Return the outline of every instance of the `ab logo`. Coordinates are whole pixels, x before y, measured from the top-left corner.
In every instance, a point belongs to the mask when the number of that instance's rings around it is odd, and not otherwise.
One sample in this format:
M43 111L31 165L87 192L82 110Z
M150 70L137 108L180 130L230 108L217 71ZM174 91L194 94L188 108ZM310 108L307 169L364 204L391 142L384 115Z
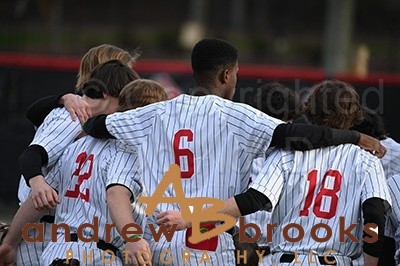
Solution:
M192 235L188 238L191 243L196 244L207 239L217 236L233 227L236 223L236 219L234 217L217 212L224 208L225 204L223 200L214 198L204 197L186 198L183 189L180 169L178 165L173 164L165 174L152 196L143 196L138 198L138 202L147 203L146 214L151 216L154 212L158 204L163 203L174 203L179 204L183 219L187 222L191 222L192 226ZM204 222L215 222L218 221L222 224L206 232L200 233L200 224ZM171 183L176 193L176 197L165 197L164 193ZM207 208L203 208L206 204L211 206ZM200 217L207 217L206 221ZM190 206L193 208L191 213Z

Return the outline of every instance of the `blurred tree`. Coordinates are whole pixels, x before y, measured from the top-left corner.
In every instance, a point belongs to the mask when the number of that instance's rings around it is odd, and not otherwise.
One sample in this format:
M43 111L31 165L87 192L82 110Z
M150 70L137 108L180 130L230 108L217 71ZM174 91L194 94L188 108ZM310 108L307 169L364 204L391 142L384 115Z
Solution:
M231 9L231 24L232 30L234 30L240 32L244 32L245 28L246 16L246 4L244 0L232 0Z
M61 43L63 15L63 0L53 0L51 3L51 10L49 22L51 35L50 44L50 49L54 52L60 51L59 50Z
M205 22L205 14L206 0L192 0L190 1L189 12L189 20L194 21L204 26Z
M207 1L205 0L191 0L189 7L189 17L187 21L183 23L181 27L180 40L181 46L189 50L201 39L204 38L205 32L205 26L206 22L205 13Z
M328 77L332 76L336 73L346 71L348 67L351 45L351 40L353 25L353 18L354 0L327 0L326 21L325 25L323 51L323 64L325 72Z

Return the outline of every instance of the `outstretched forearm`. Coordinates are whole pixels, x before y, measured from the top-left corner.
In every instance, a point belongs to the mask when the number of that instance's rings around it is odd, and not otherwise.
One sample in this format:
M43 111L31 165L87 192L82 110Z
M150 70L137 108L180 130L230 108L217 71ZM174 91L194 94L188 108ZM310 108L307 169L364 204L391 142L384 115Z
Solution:
M98 115L86 121L82 126L84 131L89 135L96 138L111 139L115 139L115 137L109 133L109 132L106 126L106 121L107 115Z
M123 228L126 224L135 223L132 214L132 208L130 200L131 196L131 193L125 186L116 185L107 189L107 202L110 213L111 219L116 225L117 231L121 234Z
M37 211L35 208L31 197L29 197L21 206L15 215L8 232L3 242L6 243L10 246L14 248L18 245L22 238L22 230L25 225L29 223L33 223L38 222L40 218L47 212L45 211Z
M358 144L361 135L357 131L333 129L328 127L305 124L293 123L291 124L279 124L274 131L270 146L273 147L284 148L298 150L308 150L335 145L338 145L347 143Z

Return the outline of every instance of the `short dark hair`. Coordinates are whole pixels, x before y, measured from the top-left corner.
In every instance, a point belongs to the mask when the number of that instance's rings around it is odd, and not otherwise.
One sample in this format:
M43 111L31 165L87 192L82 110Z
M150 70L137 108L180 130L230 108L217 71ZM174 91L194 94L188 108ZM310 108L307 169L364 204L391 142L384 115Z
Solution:
M107 62L96 66L91 74L89 79L83 86L82 90L85 95L91 98L98 99L103 98L103 94L118 98L120 93L124 87L126 85L130 82L139 78L139 75L130 68L118 60L111 60Z
M207 75L214 74L216 70L218 70L222 68L233 67L236 63L238 59L238 52L236 48L226 41L219 39L203 39L197 43L194 47L192 51L191 58L191 64L193 71L194 77L202 76Z
M359 124L354 126L352 129L371 136L377 139L382 140L386 138L387 134L385 127L384 122L381 116L376 112L364 106L364 120Z
M309 97L304 107L304 113L309 121L313 124L319 125L323 125L334 128L343 129L348 129L362 122L363 118L363 110L359 102L359 96L355 90L350 84L337 80L327 80L313 86L311 95Z
M279 119L285 121L293 120L298 117L302 115L302 103L298 94L294 91L290 89L282 84L278 82L269 82L258 88L255 95L251 100L250 105L271 116Z

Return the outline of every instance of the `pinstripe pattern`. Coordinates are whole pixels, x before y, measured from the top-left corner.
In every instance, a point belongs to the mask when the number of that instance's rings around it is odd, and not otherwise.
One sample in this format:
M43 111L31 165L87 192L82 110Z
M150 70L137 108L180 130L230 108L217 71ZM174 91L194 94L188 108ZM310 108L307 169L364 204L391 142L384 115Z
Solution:
M21 205L24 201L25 202L29 195L31 190L27 185L25 180L23 176L21 174L21 176L18 189L18 198Z
M268 158L261 173L250 187L258 190L266 195L271 201L275 208L272 214L271 223L277 223L278 227L274 231L272 247L276 251L292 253L297 250L300 254L308 254L309 250L313 250L318 254L322 254L329 249L336 250L340 256L357 257L360 251L358 243L353 243L347 239L345 243L339 243L339 217L345 217L345 228L354 223L360 224L362 203L368 198L377 197L385 200L389 203L391 202L382 167L378 159L354 145L347 144L338 146L303 152L294 152L279 150L274 151ZM319 218L315 213L314 203L316 194L324 187L332 190L334 179L328 175L324 185L321 180L330 168L338 171L342 174L340 190L337 192L338 200L336 212L331 219ZM290 223L295 223L301 225L307 234L303 239L295 243L291 243L283 238L282 233L283 227ZM309 216L300 216L300 211L305 207L305 200L309 189L307 176L313 168L318 170L316 186L312 203L309 208ZM324 223L331 227L333 235L328 241L321 243L314 241L309 235L312 226L319 223ZM331 205L332 196L322 196L320 210L328 211ZM325 237L325 229L317 229L316 234L320 237ZM363 226L359 226L353 232L354 236L359 236ZM297 236L299 232L295 229L289 229L289 236Z
M386 177L388 178L394 175L399 174L400 174L400 144L395 141L391 138L387 138L383 140L382 139L381 144L386 147L387 151L385 155L381 160Z
M143 158L143 172L145 187L151 195L171 164L175 163L173 147L173 140L176 133L182 129L190 129L193 133L193 141L189 141L186 137L181 138L179 149L189 149L194 155L194 173L192 177L187 179L182 179L183 186L186 197L210 197L226 199L243 191L248 186L251 164L254 158L264 156L270 142L273 131L281 121L270 117L249 106L228 101L216 96L204 96L200 97L181 95L169 101L154 104L122 113L116 113L107 117L106 124L108 131L118 139L139 152L139 158ZM186 250L184 232L175 233L171 243L167 243L164 238L155 244L147 230L144 237L149 240L152 249L154 265L161 264L159 257L161 251L167 249L173 250L173 265L183 265L181 250ZM219 238L218 253L208 252L213 265L234 265L235 261L233 252L234 248L232 237L228 234L221 234ZM156 215L161 211L170 210L179 210L179 206L175 204L159 204L154 215L149 218L149 223L154 223ZM191 263L195 265L200 259L202 252L191 250ZM182 171L187 171L189 166L187 158L182 157L180 163ZM170 197L176 194L170 186L164 195Z
M269 246L267 242L267 235L266 226L270 221L271 217L271 213L266 211L258 211L258 212L245 216L245 223L252 223L257 224L261 231L261 235L257 242L260 247ZM265 161L265 157L261 157L254 160L252 166L251 175L251 179L254 180L258 175L263 167ZM263 257L262 263L259 265L267 266L271 265L271 255ZM251 228L245 231L250 234L249 235L253 237L256 231Z
M400 220L400 175L394 175L387 180L390 193L392 200L392 211L390 217L387 221L386 226L387 230L387 234L386 235L391 237L395 239L396 245L396 249L400 251L400 226L399 228Z
M41 261L41 265L49 265L56 259L66 259L66 251L72 252L73 255L72 258L79 260L81 264L79 265L87 265L100 266L111 265L118 266L123 265L124 258L121 258L117 256L113 258L111 254L105 252L97 248L95 242L84 243L82 242L63 242L64 235L59 233L57 242L51 243L49 245L51 248L46 248L43 252L42 260Z
M93 217L98 217L99 221L99 239L105 239L105 223L112 224L106 202L106 186L113 184L119 184L124 186L131 190L135 199L144 192L143 186L141 182L141 171L139 161L135 153L130 153L126 152L124 146L116 140L102 141L88 136L80 139L68 147L65 151L55 167L50 171L46 177L47 183L57 189L62 199L56 210L55 223L65 223L69 225L72 232L76 232L78 227L84 223L94 223ZM81 174L89 172L91 162L90 155L94 156L91 176L81 184L79 191L85 194L89 188L89 200L86 201L80 198L65 197L67 190L74 190L78 180L77 176L72 175L78 166L77 158L86 151L87 157L81 170ZM56 246L60 249L64 246L59 243L49 243L42 258L47 261L52 261L56 255L63 251L57 251ZM145 220L144 205L136 205L135 202L133 215L135 220L140 226L145 227ZM123 247L123 240L114 227L111 231L111 244L119 248ZM93 233L91 228L86 228L83 233L90 237ZM64 232L60 228L59 233ZM76 245L80 246L81 242Z
M81 131L81 127L78 120L73 121L68 111L64 108L56 108L50 112L45 119L42 125L38 128L34 138L30 145L39 145L43 147L46 151L48 155L49 160L47 166L48 168L52 168L55 164L63 152L66 147L74 141Z
M16 251L16 265L27 266L37 266L41 265L40 263L40 259L42 252L49 242L51 238L51 224L44 223L44 242L28 243L26 241L22 240L19 244ZM32 237L36 235L36 231L30 230L28 235ZM50 210L49 213L50 215Z
M71 144L81 131L80 125L78 121L73 122L65 108L58 108L51 111L42 124L37 130L33 140L30 145L34 145L34 144L42 146L47 151L49 160L47 166L43 168L43 174L52 169L66 147ZM27 243L22 241L18 250L18 257L17 265L39 265L39 259L43 250L47 246L49 238L45 237L45 241L42 243ZM24 178L22 176L21 178L18 190L18 197L21 203L27 199L30 193L30 189L27 185ZM54 214L54 212L49 212L50 216ZM45 230L49 227L45 225Z

